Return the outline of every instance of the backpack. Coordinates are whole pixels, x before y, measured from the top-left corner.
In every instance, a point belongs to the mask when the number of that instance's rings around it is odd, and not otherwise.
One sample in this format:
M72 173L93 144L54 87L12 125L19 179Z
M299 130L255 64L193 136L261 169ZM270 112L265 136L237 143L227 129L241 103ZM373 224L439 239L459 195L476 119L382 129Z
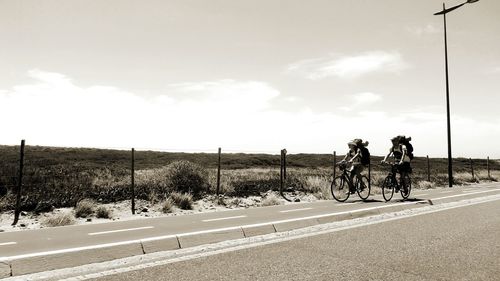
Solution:
M412 138L411 137L407 137L403 135L396 136L399 138L400 145L401 144L405 145L409 156L410 160L413 160L414 156L413 152L414 150L412 145L410 142Z
M370 164L370 153L368 149L364 146L362 144L359 148L361 152L361 164L366 166Z
M414 150L412 144L408 141L407 140L404 144L406 147L410 160L413 160L414 156L413 151Z
M360 149L361 153L361 157L360 161L362 165L366 165L365 166L370 164L370 153L368 149L366 147L369 143L370 142L366 141L364 143L362 139L354 139L353 142L355 142L357 147Z

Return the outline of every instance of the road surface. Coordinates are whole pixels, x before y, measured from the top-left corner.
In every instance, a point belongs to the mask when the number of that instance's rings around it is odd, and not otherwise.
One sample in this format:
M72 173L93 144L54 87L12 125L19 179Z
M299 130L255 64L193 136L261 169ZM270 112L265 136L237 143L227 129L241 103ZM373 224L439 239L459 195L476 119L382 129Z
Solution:
M321 235L262 246L149 268L95 279L100 281L123 280L280 280L465 280L500 280L500 201L486 203L418 216Z
M75 266L133 256L138 256L158 251L192 247L203 244L258 235L260 231L272 233L309 226L312 220L314 224L322 223L321 218L341 217L345 215L344 220L359 214L367 215L383 213L394 208L415 208L420 203L440 204L500 194L500 183L490 183L471 186L421 191L414 190L409 202L402 202L397 193L392 202L384 203L380 195L376 196L369 202L361 202L356 196L347 203L338 203L334 201L325 201L246 209L168 217L42 229L17 232L0 233L0 278ZM418 258L420 252L433 253L433 247L446 247L436 242L447 240L437 235L449 231L457 231L458 243L468 245L473 241L464 238L480 239L499 229L488 229L499 225L486 221L500 218L486 216L500 213L496 208L487 209L484 220L476 210L485 208L478 205L444 212L435 216L451 213L449 221L455 220L454 224L434 223L437 219L426 220L398 229L397 225L403 222L387 222L382 225L395 225L394 230L387 231L388 227L380 225L367 227L369 235L365 236L351 235L345 236L343 241L319 244L315 249L313 241L325 239L333 241L346 233L359 231L352 230L310 239L304 245L294 241L283 243L285 251L275 245L263 247L261 251L248 250L248 256L234 265L241 268L243 273L250 273L250 269L255 267L264 272L256 263L269 256L274 257L261 265L268 269L268 275L253 274L264 281L273 272L279 275L293 273L290 280L299 280L297 269L303 267L315 269L314 265L324 265L329 253L335 253L327 263L334 267L325 267L325 272L332 270L347 277L368 268L380 266L375 262L394 257L384 269L390 272L405 272L397 262L400 253L416 250L409 257ZM222 258L220 263L210 264L210 270L201 264L198 268L207 270L201 275L215 278L207 272L220 273L230 279L251 280L254 275L240 276L235 268L229 273L223 273L232 266L223 262L225 256L238 255L239 251L210 258ZM381 249L385 249L376 259L368 260L360 267L355 262L377 253ZM164 267L167 272L173 271L183 263ZM424 249L419 245L414 245L421 239L428 247ZM303 260L298 260L293 249L298 249ZM475 234L479 228L485 233L479 237ZM496 245L491 240L480 241L485 244ZM347 265L340 266L339 261L349 261ZM359 256L354 255L362 250L368 251ZM418 221L427 216L409 219ZM468 213L476 217L468 219ZM409 235L403 235L397 231L403 231ZM460 212L471 209L464 215ZM431 236L418 236L426 233ZM471 226L466 229L460 225ZM190 262L198 264L201 260ZM387 244L381 244L387 238ZM335 256L342 253L346 256ZM278 267L284 268L283 273ZM496 251L498 255L498 241Z

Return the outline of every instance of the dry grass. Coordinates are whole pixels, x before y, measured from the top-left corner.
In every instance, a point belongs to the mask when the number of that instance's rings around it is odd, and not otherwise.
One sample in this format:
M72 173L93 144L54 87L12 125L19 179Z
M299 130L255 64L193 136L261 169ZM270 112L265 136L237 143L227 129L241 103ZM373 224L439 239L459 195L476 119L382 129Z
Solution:
M166 214L168 213L172 213L174 210L174 204L172 200L173 199L168 198L162 202L161 205L161 211Z
M101 218L108 219L112 218L112 211L109 209L103 206L98 206L95 212L97 218Z
M192 195L185 193L172 192L169 197L175 205L181 209L185 210L189 210L193 209L193 204L194 204Z
M69 212L63 212L65 213L60 213L51 215L45 218L41 221L41 225L47 227L52 227L70 225L74 224L76 221L73 215Z
M75 216L78 218L86 218L90 216L94 213L95 206L95 202L91 200L87 199L86 199L79 201L76 205L75 210L74 208Z
M279 199L272 193L267 196L267 197L262 200L262 206L267 206L280 205L281 203Z
M419 189L432 189L436 188L436 184L433 182L425 181L425 180L423 181L418 181L414 186Z

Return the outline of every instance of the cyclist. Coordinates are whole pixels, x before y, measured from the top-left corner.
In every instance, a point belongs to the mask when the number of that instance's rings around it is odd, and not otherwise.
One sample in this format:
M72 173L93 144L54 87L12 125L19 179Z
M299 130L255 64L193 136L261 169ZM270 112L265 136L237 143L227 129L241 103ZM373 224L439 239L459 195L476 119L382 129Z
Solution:
M354 187L354 177L355 175L358 179L358 180L362 181L362 178L361 173L364 169L364 167L361 162L362 154L361 150L358 146L357 140L353 140L348 143L349 150L344 158L341 162L342 163L347 163L351 164L351 166L349 170L350 172L350 181L353 185L348 188L351 189L347 192L351 192L351 194L355 193Z
M410 162L411 162L410 155L407 148L405 144L405 136L396 136L391 139L392 145L387 156L380 163L387 163L387 159L392 155L394 158L394 162L397 166L398 171L400 175L400 181L406 190L406 186L403 180L406 175L411 171L411 167ZM400 190L396 190L397 193Z

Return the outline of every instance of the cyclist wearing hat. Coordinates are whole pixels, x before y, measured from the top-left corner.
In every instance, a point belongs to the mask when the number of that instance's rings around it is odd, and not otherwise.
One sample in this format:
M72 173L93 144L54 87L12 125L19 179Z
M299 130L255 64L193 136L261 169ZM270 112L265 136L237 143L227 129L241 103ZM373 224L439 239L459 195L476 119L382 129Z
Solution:
M404 136L399 136L391 138L392 145L387 156L380 163L387 163L387 160L392 154L394 158L394 163L397 165L398 171L400 174L400 180L404 178L411 170L410 164L411 160L407 149L403 142Z
M347 162L351 164L351 166L349 170L350 172L350 179L351 183L354 183L354 176L356 176L360 181L362 180L361 173L364 169L364 167L361 163L361 151L358 147L357 143L354 141L350 141L348 144L349 150L346 155L342 161L343 162ZM355 192L355 190L350 190L351 194Z

